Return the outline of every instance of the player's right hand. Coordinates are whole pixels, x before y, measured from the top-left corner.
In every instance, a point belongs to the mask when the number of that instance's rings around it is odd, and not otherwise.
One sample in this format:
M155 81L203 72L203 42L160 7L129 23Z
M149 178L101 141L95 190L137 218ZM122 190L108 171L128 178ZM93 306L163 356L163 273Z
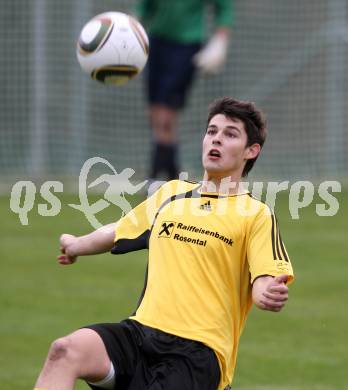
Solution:
M58 262L63 265L69 265L75 263L77 259L76 251L75 249L78 238L76 236L68 234L62 234L60 238L60 249L61 255L57 256Z

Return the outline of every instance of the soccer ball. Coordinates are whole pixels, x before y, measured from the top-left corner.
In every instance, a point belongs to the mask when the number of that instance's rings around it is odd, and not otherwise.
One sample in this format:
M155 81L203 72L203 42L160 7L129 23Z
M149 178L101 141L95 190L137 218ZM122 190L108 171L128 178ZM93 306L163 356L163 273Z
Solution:
M122 85L126 83L131 79L141 72L145 65L148 57L149 41L146 32L140 23L132 17L126 14L119 12L108 12L96 16L87 23L83 28L78 39L76 52L78 60L82 69L89 74L94 79L105 84Z

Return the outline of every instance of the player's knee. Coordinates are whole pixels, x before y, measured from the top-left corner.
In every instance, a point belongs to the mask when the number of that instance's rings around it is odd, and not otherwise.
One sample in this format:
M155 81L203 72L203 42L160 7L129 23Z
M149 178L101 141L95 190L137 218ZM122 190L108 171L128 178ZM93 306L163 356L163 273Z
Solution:
M157 134L159 133L162 134L174 133L175 131L175 117L176 119L175 113L168 109L157 109L152 112L151 118L152 126Z
M161 116L158 122L158 125L160 129L164 132L168 134L171 134L175 132L174 125L175 125L174 118L170 115L165 114Z
M51 345L48 356L49 360L54 361L62 359L66 359L71 348L71 340L67 337L63 337L54 341Z

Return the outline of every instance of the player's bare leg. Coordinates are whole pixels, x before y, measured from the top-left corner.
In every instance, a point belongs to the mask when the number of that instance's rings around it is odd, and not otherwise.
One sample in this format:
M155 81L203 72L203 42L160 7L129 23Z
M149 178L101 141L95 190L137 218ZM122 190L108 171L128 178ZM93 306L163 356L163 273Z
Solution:
M53 342L50 349L42 370L36 382L35 389L50 390L73 390L76 380L80 378L92 382L97 382L105 378L108 374L110 369L111 363L106 351L104 344L99 335L94 331L90 329L81 329L69 335L61 338Z
M177 178L178 174L177 153L177 136L176 131L178 112L173 108L163 105L157 104L151 106L149 111L150 121L153 132L153 136L155 145L155 149L153 155L152 167L150 176L155 179L161 170L164 170L168 175L169 179Z
M154 132L154 136L157 141L164 144L171 144L176 142L176 134L175 129L177 122L177 110L170 107L163 105L158 104L150 106L150 121Z

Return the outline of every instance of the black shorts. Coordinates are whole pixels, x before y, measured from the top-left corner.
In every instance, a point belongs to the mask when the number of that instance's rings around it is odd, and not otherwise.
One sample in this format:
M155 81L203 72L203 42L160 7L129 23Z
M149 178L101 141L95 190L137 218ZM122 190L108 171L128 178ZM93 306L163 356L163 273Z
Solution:
M99 324L86 326L99 334L105 345L106 349L115 369L115 390L216 390L219 384L220 376L220 371L216 355L210 348L199 342L186 339L169 334L143 325L133 320L126 320L116 324ZM91 388L97 390L98 388L89 384Z
M195 71L195 67L192 60L194 55L201 49L201 43L186 44L176 43L162 38L150 37L150 48L147 71L147 81L148 99L151 104L162 104L177 109L182 108L185 103L187 93L192 83Z

